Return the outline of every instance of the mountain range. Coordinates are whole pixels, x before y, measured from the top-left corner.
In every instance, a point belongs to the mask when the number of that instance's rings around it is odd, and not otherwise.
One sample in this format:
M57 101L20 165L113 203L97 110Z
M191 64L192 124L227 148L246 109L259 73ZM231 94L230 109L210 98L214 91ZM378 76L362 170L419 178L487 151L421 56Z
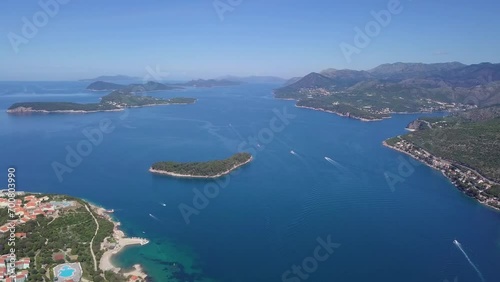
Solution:
M126 82L135 81L139 81L143 80L139 77L135 77L124 75L107 75L103 76L100 76L95 78L87 79L82 79L79 81L86 82L104 81L117 82Z
M423 112L445 110L458 107L481 106L486 106L500 103L500 64L486 63L467 65L456 62L446 63L429 64L417 63L404 63L384 64L367 71L326 69L318 73L313 72L290 84L275 90L275 97L280 98L303 100L312 100L305 103L328 106L333 103L343 104L371 114L385 114L395 112Z

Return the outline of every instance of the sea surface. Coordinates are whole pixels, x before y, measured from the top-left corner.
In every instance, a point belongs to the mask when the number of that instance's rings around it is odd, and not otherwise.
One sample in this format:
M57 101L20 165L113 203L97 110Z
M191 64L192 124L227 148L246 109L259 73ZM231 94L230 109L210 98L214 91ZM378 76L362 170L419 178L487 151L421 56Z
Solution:
M6 187L7 167L16 167L19 188L28 191L67 194L83 198L115 211L115 215L128 235L148 238L152 242L146 246L128 248L115 260L118 265L127 268L139 262L155 281L284 282L327 282L360 281L408 282L479 281L500 281L500 214L463 195L440 173L382 145L384 139L405 133L404 127L420 115L398 115L380 122L362 122L322 112L295 108L294 102L274 99L271 91L279 85L254 84L206 89L192 89L149 93L157 97L196 97L197 104L136 108L125 111L87 114L39 114L23 116L7 115L6 110L12 103L26 101L53 101L96 102L108 92L86 92L84 82L0 82L0 187ZM155 161L200 161L225 158L241 150L253 152L253 162L220 181L177 179L149 174L148 168ZM82 151L81 159L68 157L68 151ZM67 171L56 173L53 165L66 165ZM332 243L329 254L323 249L321 241ZM105 133L98 128L103 124L110 124ZM398 181L390 185L386 175Z

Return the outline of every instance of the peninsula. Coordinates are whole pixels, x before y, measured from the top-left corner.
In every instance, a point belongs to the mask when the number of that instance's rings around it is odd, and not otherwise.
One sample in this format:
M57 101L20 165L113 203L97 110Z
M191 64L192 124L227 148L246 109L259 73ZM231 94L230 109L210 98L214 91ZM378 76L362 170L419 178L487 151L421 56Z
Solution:
M409 113L450 111L459 111L472 108L470 104L475 101L478 107L490 106L500 101L500 64L484 63L472 65L466 65L456 62L432 64L412 63L404 63L384 64L368 71L326 69L319 73L313 72L301 78L293 78L282 87L274 90L275 97L281 99L297 100L296 107L319 110L365 121L375 121L390 117L393 113Z
M188 163L174 162L160 162L153 164L149 170L151 173L183 178L217 178L228 174L242 166L252 161L252 155L248 153L237 153L229 158L222 160L217 160L205 162L192 162Z
M128 272L112 266L110 258L127 245L143 245L148 243L148 239L138 238L126 238L125 234L119 230L119 223L114 221L104 209L80 199L64 195L42 194L22 192L16 192L10 193L3 189L0 193L0 236L1 265L11 261L11 246L15 246L14 253L15 267L3 266L13 271L9 276L15 276L17 281L86 281L102 282L107 281L130 281L131 276L136 281L145 281L147 275L139 269Z
M456 113L448 117L442 118L422 118L409 124L408 129L412 131L411 133L386 140L384 145L409 155L418 160L440 171L451 180L455 186L469 196L475 198L482 203L500 210L500 152L497 147L500 142L500 105L495 105Z
M129 90L116 90L102 97L100 103L92 103L84 104L65 102L28 102L16 103L9 107L7 111L10 114L41 113L87 113L109 111L120 111L126 108L161 105L182 104L192 104L196 102L196 99L192 98L178 98L164 99L146 96L137 95Z

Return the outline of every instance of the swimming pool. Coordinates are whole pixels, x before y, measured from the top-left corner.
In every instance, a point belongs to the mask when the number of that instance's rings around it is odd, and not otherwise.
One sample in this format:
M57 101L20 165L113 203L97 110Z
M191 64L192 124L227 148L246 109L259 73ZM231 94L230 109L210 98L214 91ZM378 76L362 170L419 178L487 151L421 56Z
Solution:
M68 278L73 276L75 271L76 271L75 269L67 265L64 265L59 271L58 276L64 278Z

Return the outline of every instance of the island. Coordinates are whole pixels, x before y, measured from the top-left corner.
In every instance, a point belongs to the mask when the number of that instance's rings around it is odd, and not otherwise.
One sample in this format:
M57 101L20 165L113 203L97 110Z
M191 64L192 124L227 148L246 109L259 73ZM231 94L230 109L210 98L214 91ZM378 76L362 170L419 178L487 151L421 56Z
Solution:
M184 104L192 104L196 102L196 99L192 98L177 98L165 99L139 95L136 94L127 89L116 90L107 95L102 97L100 103L93 103L83 104L67 102L28 102L16 103L9 107L7 111L10 114L44 113L88 113L110 111L121 111L127 108L161 105Z
M170 90L183 89L182 87L178 86L161 83L153 81L149 81L145 83L141 84L134 84L124 85L113 83L102 81L96 81L87 86L86 90L97 91L107 91L123 89L129 92L134 93L144 92L159 91Z
M191 162L187 163L175 162L157 162L152 165L149 170L151 173L165 175L182 178L218 178L228 174L242 166L251 162L253 158L251 154L247 153L237 153L226 159L203 162Z
M109 82L101 81L96 81L87 86L86 90L97 91L109 91L121 89L123 89L127 86L123 85Z
M456 62L435 64L405 63L384 64L368 71L326 69L319 73L313 72L301 78L290 79L284 86L274 90L274 96L279 99L296 100L298 107L334 113L339 115L364 121L377 121L387 118L396 113L419 113L423 112L460 111L473 108L473 104L480 107L493 105L500 101L500 64L483 63L472 65L466 65Z
M84 200L64 195L45 194L22 192L14 192L10 193L6 190L1 190L0 198L0 268L4 267L9 277L16 277L16 281L92 281L96 282L111 281L146 281L147 277L139 265L129 270L118 268L111 263L111 258L126 246L133 245L146 245L149 241L143 238L127 238L125 234L119 230L120 223L113 220L109 215L110 211Z
M197 79L199 80L192 80L188 82L181 84L180 85L184 86L202 88L220 87L223 86L233 86L242 84L242 82L223 79L210 79L206 80L202 79Z
M408 155L440 171L459 189L469 196L475 198L480 202L496 209L500 209L500 152L499 148L500 140L500 105L494 105L488 107L473 109L462 112L458 112L443 118L422 118L409 124L407 129L411 131L410 133L385 140L384 145Z
M100 76L95 78L87 79L81 79L80 81L84 82L103 81L117 81L121 82L126 81L139 81L142 79L139 77L135 77L124 75L103 75L105 76Z

